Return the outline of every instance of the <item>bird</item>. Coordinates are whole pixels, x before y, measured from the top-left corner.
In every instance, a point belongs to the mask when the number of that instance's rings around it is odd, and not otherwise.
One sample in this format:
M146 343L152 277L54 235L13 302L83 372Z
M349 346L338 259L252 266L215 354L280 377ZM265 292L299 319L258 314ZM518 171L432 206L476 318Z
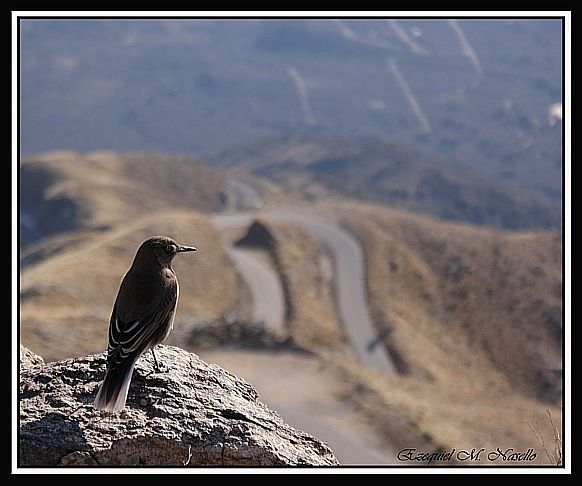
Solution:
M109 326L106 374L94 401L94 408L114 412L122 410L125 405L134 367L138 359L149 349L153 354L156 370L160 369L153 348L163 342L173 329L173 325L179 294L179 284L172 266L173 259L178 253L198 251L194 246L181 246L174 240L166 236L155 236L146 240L139 246L131 266L122 279L112 311Z

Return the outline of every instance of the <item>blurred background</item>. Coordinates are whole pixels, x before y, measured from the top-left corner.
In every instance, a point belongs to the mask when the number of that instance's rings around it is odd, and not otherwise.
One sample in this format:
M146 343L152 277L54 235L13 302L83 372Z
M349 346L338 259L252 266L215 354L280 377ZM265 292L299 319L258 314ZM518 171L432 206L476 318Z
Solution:
M183 347L247 380L285 420L327 442L343 464L395 464L398 449L507 448L540 450L536 463L549 463L527 422L536 423L550 445L554 436L547 410L559 425L562 411L562 22L553 19L433 20L429 19L211 20L19 19L20 128L20 294L22 343L48 361L105 351L110 311L121 279L142 240L159 233L198 247L196 257L175 260L182 291L174 332L167 343Z

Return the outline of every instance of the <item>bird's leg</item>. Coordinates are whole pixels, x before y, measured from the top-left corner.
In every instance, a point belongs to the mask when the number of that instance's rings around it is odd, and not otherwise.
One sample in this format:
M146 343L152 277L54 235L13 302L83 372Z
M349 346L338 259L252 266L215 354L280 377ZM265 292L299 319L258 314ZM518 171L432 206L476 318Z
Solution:
M156 358L156 356L153 348L150 348L150 349L152 353L155 365L155 368L157 372L161 372L163 371L158 362Z

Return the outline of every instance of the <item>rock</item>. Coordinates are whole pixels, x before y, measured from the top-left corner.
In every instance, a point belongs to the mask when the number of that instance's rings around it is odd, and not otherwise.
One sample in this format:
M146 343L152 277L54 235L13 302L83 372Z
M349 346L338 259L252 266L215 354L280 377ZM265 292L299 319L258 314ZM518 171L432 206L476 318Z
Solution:
M59 465L76 465L97 466L99 465L96 461L92 456L90 452L86 451L83 452L79 451L75 451L61 458Z
M192 329L187 338L188 345L197 350L210 349L221 347L272 350L289 350L308 353L307 351L296 344L291 337L282 335L270 329L262 322L255 322L239 319L229 321L221 317L216 320L199 324Z
M26 367L30 366L43 365L44 363L43 358L37 355L28 349L21 345L20 346L20 361L21 367Z
M260 248L272 251L275 247L276 239L271 230L261 221L255 220L248 229L246 234L241 238L235 242L235 246L243 247Z
M258 400L257 392L243 380L215 365L206 363L193 354L176 347L158 346L156 354L165 370L161 372L155 372L150 352L143 356L136 366L126 406L121 412L115 413L95 410L92 403L105 372L105 354L100 354L37 365L22 366L20 386L20 466L82 465L147 465L168 466L231 465L237 466L338 465L333 452L322 442L303 432L295 430ZM37 356L24 348L24 361L39 364Z

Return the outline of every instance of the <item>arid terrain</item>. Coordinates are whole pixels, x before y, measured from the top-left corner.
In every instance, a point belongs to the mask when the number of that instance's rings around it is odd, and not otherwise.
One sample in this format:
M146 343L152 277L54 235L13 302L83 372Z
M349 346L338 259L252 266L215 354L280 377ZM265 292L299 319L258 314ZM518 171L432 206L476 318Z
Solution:
M175 262L175 270L181 278L180 319L183 329L198 322L212 321L236 308L238 296L236 275L220 242L220 236L202 212L221 207L222 176L191 160L175 157L124 155L100 152L83 155L60 151L23 163L21 174L21 208L27 213L30 229L38 231L37 239L21 249L21 317L23 342L49 360L102 351L106 346L108 321L119 283L131 264L137 248L142 241L156 234L170 235L183 244L195 244L201 251L193 258L181 258ZM72 213L60 211L61 205L54 201L67 201ZM61 221L67 221L65 226L59 226ZM191 186L186 185L186 180L191 180Z
M350 204L343 211L345 224L360 240L366 249L369 302L372 311L388 346L393 347L400 357L402 369L409 375L438 380L453 381L462 364L463 375L475 385L480 382L486 387L496 385L513 388L533 397L556 402L560 396L561 338L562 325L561 316L561 239L558 232L535 232L511 233L437 221L386 208Z
M431 158L422 153L396 143L353 139L346 137L302 136L274 137L220 153L212 162L220 167L234 167L238 170L274 181L288 192L298 192L304 197L315 199L328 195L390 205L433 217L506 229L559 228L561 219L559 203L548 199L530 190L511 183L509 178L492 176L486 172L486 167L467 167L459 163L454 164L436 157Z
M334 209L339 214L342 225L358 238L365 250L369 307L378 335L378 343L388 350L398 369L398 374L387 375L369 370L354 354L340 321L336 319L334 333L311 348L340 378L336 394L367 417L381 437L391 438L391 447L403 448L411 444L428 448L483 447L494 450L498 447L530 448L538 446L527 422L540 424L546 438L553 438L553 432L547 417L547 409L557 423L561 420L561 242L558 232L507 232L439 221L384 207L326 201L312 210L327 214ZM308 280L308 275L319 265L304 241L296 260L275 260L274 266L283 272L283 280L301 282L301 290L291 291L296 296L304 292L316 295L323 278ZM293 231L305 232L296 225L275 223L267 208L259 220L270 236L265 243L268 253L282 254ZM314 309L319 317L303 328L289 327L296 340L316 334L313 323L331 323L322 302L324 289ZM212 356L222 363L230 363L229 354L216 351ZM328 346L342 339L348 346L329 352ZM258 382L263 373L260 369L246 375ZM330 254L319 247L320 259ZM257 360L264 360L264 352L257 351ZM546 456L539 454L538 461L547 461ZM293 373L302 368L296 362Z
M211 169L189 158L145 154L55 152L22 162L20 174L21 231L20 332L22 343L47 361L106 350L108 319L121 277L129 267L138 244L153 234L165 234L198 247L199 253L177 257L174 265L181 287L175 331L168 342L191 350L252 382L264 400L292 424L327 440L343 463L395 463L395 450L412 446L420 450L503 447L523 451L533 446L538 452L536 464L549 462L526 421L539 424L549 445L554 437L545 410L549 409L556 424L561 424L561 355L562 313L561 236L558 230L518 232L443 221L413 213L327 194L295 208L300 188L290 198L278 183L261 181L246 173L237 187L224 181L240 176ZM337 302L341 293L342 263L338 252L310 222L321 219L349 237L361 252L363 277L353 288L364 293L363 313L368 315L375 338L363 348L354 341L353 332L361 322L347 322L351 315ZM282 292L269 298L284 309L282 329L251 321L261 292L248 287L256 264L281 284ZM383 352L394 368L388 373L367 365L365 353ZM250 272L243 275L231 261L233 248L249 257ZM246 332L233 324L261 326L262 333ZM282 216L281 206L290 214L309 214L310 219ZM243 223L217 224L226 217ZM199 339L200 332L214 335L213 340Z
M394 407L412 414L424 433L450 448L458 444L481 444L485 447L510 443L526 449L531 440L526 420L546 423L545 408L550 409L553 417L560 417L561 395L561 239L557 232L513 233L442 222L392 209L348 203L341 210L344 225L357 236L366 250L367 286L371 313L383 342L395 358L400 370L398 383L390 386L380 385L376 377L373 388L390 400Z

